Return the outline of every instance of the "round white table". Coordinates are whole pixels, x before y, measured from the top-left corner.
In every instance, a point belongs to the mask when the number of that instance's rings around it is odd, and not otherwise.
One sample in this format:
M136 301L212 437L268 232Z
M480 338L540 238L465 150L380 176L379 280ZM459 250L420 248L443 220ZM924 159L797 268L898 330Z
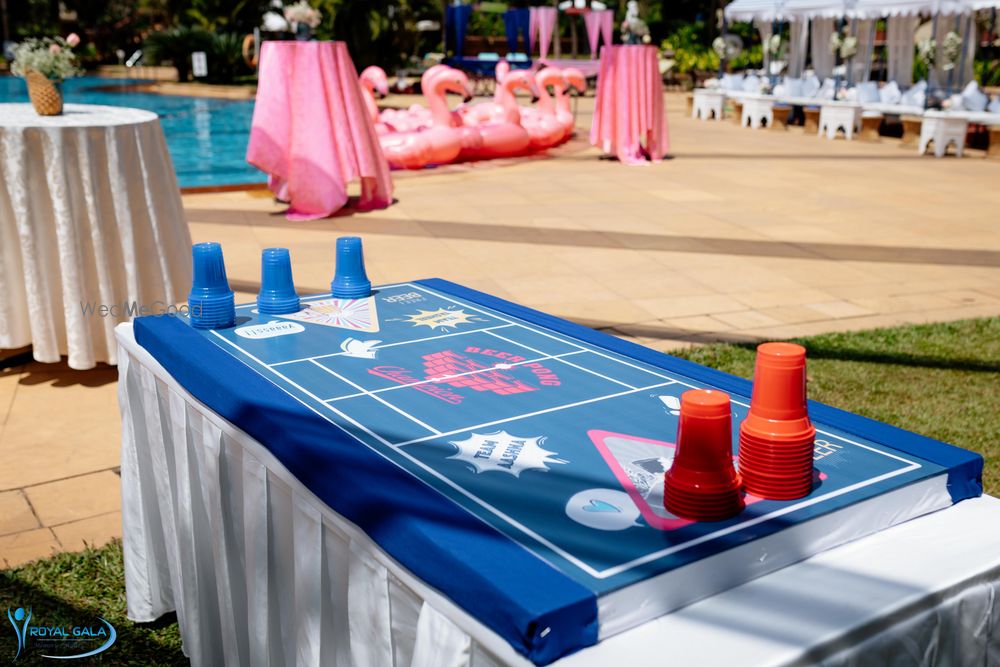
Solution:
M116 363L115 325L141 313L158 312L182 299L190 281L190 236L184 217L178 186L157 114L148 111L118 107L66 104L62 116L39 117L29 104L0 104L0 350L31 345L37 362L56 362L65 354L72 369L87 369L99 362Z

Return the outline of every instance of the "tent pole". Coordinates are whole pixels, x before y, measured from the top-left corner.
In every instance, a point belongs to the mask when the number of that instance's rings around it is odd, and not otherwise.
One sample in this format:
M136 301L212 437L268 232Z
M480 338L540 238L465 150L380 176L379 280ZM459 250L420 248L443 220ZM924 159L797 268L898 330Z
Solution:
M849 89L854 83L854 68L855 60L857 53L849 58L847 58L845 64L847 76L847 85ZM857 41L858 35L857 18L851 18L851 34Z
M726 50L724 50L722 57L721 56L718 71L718 78L721 79L724 73L727 62L726 55ZM721 35L724 41L728 35L728 25L725 14L723 9L721 23Z
M925 79L926 83L925 98L924 108L927 109L929 107L931 88L930 78L932 70L936 65L939 53L938 52L939 45L936 44L937 26L938 24L939 14L935 13L932 20L931 35L931 39L935 44L935 55L934 62L927 65L927 71Z
M964 71L967 57L968 45L973 23L973 14L971 11L966 20L965 29L962 36L962 43L958 73L960 78L959 85L964 87Z
M946 98L951 96L952 92L955 69L953 63L952 66L948 71L945 94ZM957 13L955 19L954 31L957 33L960 29L960 17Z
M835 76L834 99L836 99L836 94L840 87L841 80L841 76L838 72ZM846 24L846 17L842 17L839 22L838 33L843 35ZM842 62L839 49L838 49L835 55L835 71L839 69L839 67Z
M869 41L869 46L870 50L868 54L867 60L864 65L863 81L868 82L871 78L872 61L875 55L875 44L877 32L877 27L878 19L870 19L871 23Z

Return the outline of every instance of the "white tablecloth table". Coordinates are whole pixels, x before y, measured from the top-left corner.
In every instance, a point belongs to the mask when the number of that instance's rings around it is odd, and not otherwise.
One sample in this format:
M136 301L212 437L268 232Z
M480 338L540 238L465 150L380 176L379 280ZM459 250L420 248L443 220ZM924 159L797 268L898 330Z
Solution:
M149 621L176 609L186 652L194 665L353 665L359 667L455 667L530 666L505 641L395 562L363 533L315 497L260 444L192 397L134 340L130 323L119 326L119 393L123 422L122 466L123 524L128 614L135 621ZM730 667L812 665L1000 665L1000 499L985 497L971 500L821 554L662 617L553 663L560 667L662 664Z
M183 300L190 283L190 240L174 171L157 115L146 110L67 103L61 116L39 117L29 104L0 104L0 350L32 345L35 360L55 363L65 354L72 369L87 369L99 362L116 363L115 325L127 319L134 306L158 309ZM98 309L102 305L109 307L103 316Z

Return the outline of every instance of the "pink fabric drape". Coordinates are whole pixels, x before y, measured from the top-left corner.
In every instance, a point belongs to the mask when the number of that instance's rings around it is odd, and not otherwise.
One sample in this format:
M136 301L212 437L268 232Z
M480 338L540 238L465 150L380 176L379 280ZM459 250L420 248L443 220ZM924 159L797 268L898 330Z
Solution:
M591 58L596 58L598 54L598 47L599 39L603 39L604 46L610 46L612 43L613 15L613 10L596 10L584 14L584 18L591 54Z
M392 202L392 180L373 125L365 106L355 67L343 42L265 41L261 50L258 87L246 160L269 175L269 186L281 198L291 202L286 215L289 220L317 219L332 215L348 202L347 182L361 179L360 209L384 208Z
M528 42L529 47L528 52L529 56L533 53L536 40L536 36L538 28L537 17L537 8L533 6L529 8L529 19Z
M604 46L610 46L613 44L614 16L614 11L610 9L600 11L600 30Z
M584 15L584 19L588 40L590 50L591 58L596 58L598 53L597 49L600 36L600 12L592 11Z
M557 8L553 7L537 7L535 13L539 34L539 39L540 57L545 58L548 52L552 39L557 20Z
M590 144L600 146L606 152L615 154L622 163L631 165L644 164L645 158L658 163L666 153L669 146L667 119L663 99L662 79L659 72L656 47L642 45L608 46L602 48L596 95L595 107L590 136Z

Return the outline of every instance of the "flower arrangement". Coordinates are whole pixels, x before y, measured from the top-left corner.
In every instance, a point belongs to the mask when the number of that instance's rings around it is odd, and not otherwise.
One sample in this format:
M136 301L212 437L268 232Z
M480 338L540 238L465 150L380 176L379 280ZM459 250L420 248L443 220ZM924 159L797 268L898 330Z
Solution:
M648 25L639 15L639 4L634 0L630 0L627 4L626 16L620 27L620 35L623 44L647 44L651 41Z
M782 39L780 34L774 34L768 39L766 47L769 55L773 57L778 57L782 49L783 45Z
M733 60L741 54L743 45L739 36L732 34L726 34L728 35L716 37L712 43L712 49L721 60Z
M73 32L65 38L60 37L30 38L18 44L14 49L14 61L11 67L12 73L23 78L27 76L28 71L35 70L51 81L60 82L64 79L82 75L82 70L76 65L76 58L72 49L80 43L80 38Z
M848 60L852 58L857 54L858 48L858 41L856 37L852 36L845 36L843 39L839 49L841 59Z
M832 54L836 54L840 49L842 45L842 37L840 33L835 31L836 32L831 33L829 41L829 49Z
M322 19L322 15L319 10L311 7L307 0L298 0L300 1L284 7L284 16L286 20L293 24L303 24L313 28L318 27Z
M932 38L927 38L919 42L917 46L917 53L918 57L928 69L932 68L936 58L936 41Z
M944 59L942 66L942 70L949 71L954 69L960 57L962 42L960 35L953 31L949 31L945 36L942 42L942 55Z

